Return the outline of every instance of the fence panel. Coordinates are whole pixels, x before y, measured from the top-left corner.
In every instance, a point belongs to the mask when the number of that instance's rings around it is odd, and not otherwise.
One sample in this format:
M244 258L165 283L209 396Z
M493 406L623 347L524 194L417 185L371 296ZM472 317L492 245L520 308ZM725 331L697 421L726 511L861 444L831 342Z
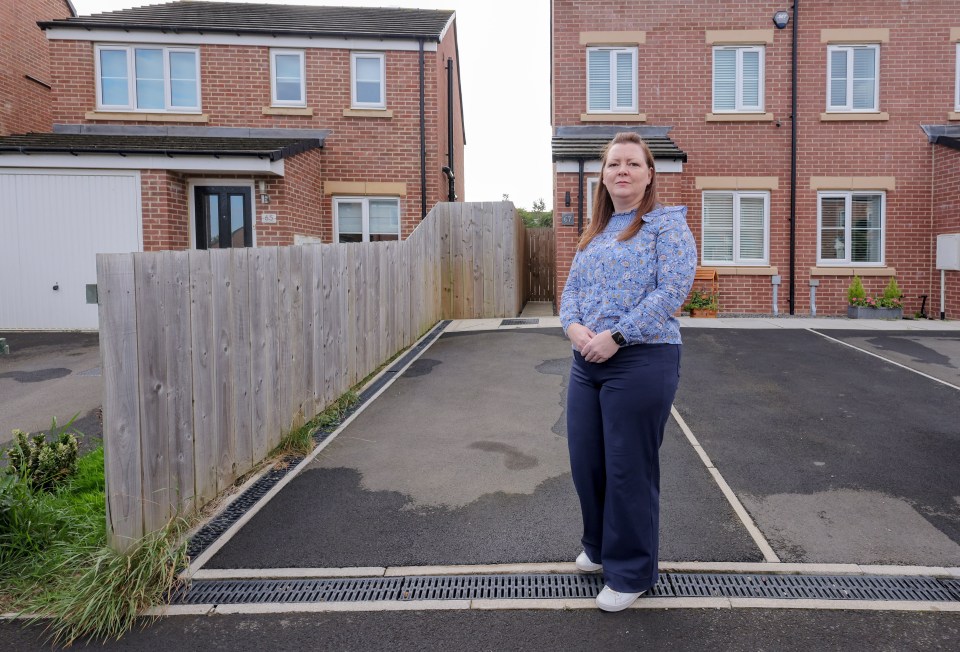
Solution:
M526 228L526 237L527 291L526 298L530 301L554 301L555 274L555 251L554 230L550 228Z

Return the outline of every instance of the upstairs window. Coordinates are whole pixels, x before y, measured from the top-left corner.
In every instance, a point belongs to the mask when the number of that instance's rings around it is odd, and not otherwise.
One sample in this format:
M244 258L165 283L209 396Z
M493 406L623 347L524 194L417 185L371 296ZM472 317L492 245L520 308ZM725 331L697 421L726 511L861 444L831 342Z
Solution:
M853 46L837 45L828 47L828 79L827 112L879 112L879 78L878 74L879 54L879 45L859 45Z
M587 108L589 113L638 113L637 86L637 47L596 47L587 49Z
M884 193L868 192L823 192L818 194L818 264L883 264L885 197Z
M764 48L757 46L744 46L740 47L725 46L713 48L713 113L732 112L764 112Z
M273 106L297 106L301 107L306 105L305 94L305 73L304 52L292 50L271 50L271 102Z
M167 47L97 46L95 52L98 109L114 110L195 112L200 110L199 53L198 49Z
M768 261L769 235L769 192L703 192L702 239L702 263L709 265L766 265Z
M351 95L352 107L363 109L386 109L385 98L385 61L383 53L351 53L351 62L352 90Z

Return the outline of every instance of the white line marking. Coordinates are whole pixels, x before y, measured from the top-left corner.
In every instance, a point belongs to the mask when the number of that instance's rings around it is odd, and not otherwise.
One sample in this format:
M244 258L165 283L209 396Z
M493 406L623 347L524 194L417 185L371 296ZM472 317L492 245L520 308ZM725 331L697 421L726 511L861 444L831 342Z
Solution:
M818 335L832 341L854 349L893 365L897 366L934 381L960 391L960 387L951 383L930 375L867 350L819 332L808 328L807 330Z
M765 561L779 564L780 560L748 513L720 473L715 467L675 407L671 405L671 413L683 432L702 460L754 541L763 554Z
M387 382L352 414L294 468L290 471L246 512L223 533L180 574L180 579L189 579L208 561L283 488L289 483L356 418L399 378L408 367L426 352L439 337L438 334L431 343L414 356ZM413 349L434 333L438 323L414 343L409 349ZM273 468L270 464L260 475L267 473Z

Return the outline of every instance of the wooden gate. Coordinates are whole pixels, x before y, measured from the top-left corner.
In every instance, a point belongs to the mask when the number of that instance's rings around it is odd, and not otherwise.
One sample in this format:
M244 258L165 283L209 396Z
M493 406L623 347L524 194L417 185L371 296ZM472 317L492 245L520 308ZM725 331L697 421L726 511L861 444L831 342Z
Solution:
M526 301L553 301L555 284L555 241L553 228L527 228L525 252L526 284L527 293Z

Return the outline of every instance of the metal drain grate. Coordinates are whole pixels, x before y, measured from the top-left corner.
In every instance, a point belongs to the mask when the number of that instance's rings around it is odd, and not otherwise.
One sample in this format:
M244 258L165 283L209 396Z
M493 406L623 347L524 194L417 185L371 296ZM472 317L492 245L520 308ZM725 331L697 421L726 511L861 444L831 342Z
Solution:
M235 604L258 603L445 600L504 599L559 599L594 598L604 585L600 574L521 574L499 575L423 576L389 578L312 579L296 580L198 580L172 598L174 604ZM706 597L853 600L960 602L960 581L917 577L894 577L710 574L664 573L649 594L653 597Z
M263 476L209 523L202 528L189 540L187 554L192 559L203 553L209 546L237 521L292 469L304 459L301 455L284 458L280 468L275 468ZM343 421L363 405L385 384L394 378L394 374L442 333L451 320L447 320L439 323L428 336L399 360L375 383L360 394L358 402L345 412L340 420L316 431L312 437L316 444L322 443Z
M522 318L520 319L502 319L500 325L501 326L531 325L539 325L539 318Z

